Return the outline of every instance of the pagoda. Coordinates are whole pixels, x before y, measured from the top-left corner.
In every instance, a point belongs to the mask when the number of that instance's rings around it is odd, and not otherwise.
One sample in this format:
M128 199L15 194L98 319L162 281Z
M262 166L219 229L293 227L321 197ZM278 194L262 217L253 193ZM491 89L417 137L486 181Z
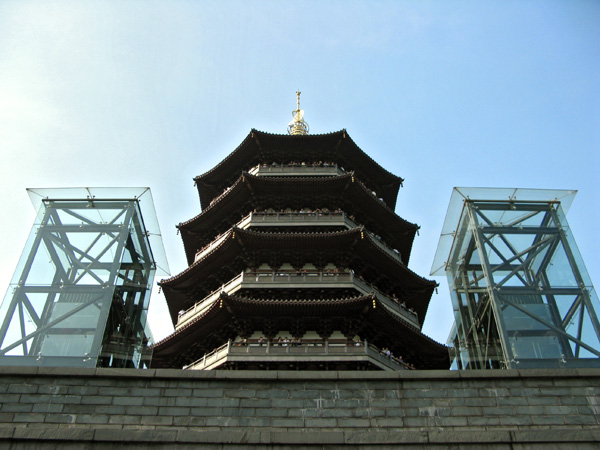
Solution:
M174 333L155 344L152 365L156 368L281 370L379 370L448 369L449 363L448 348L422 334L421 327L436 283L417 275L408 268L411 249L418 226L403 219L394 212L398 192L403 180L380 166L358 147L345 130L327 134L311 135L300 106L298 91L296 109L286 135L270 134L253 129L238 147L213 169L195 178L202 210L198 216L178 225L189 267L178 275L160 282L175 329Z

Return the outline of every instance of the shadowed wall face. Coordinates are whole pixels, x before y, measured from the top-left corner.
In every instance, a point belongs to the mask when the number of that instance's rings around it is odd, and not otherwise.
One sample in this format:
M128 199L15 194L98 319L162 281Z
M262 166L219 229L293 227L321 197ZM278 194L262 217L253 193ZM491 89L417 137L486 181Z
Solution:
M5 443L38 445L42 448L58 448L65 445L90 445L95 448L112 448L116 444L138 448L155 448L165 445L183 448L201 445L242 447L299 444L321 448L328 445L353 444L405 445L420 448L442 448L453 443L475 448L540 448L551 443L568 448L592 448L600 442L600 370L594 369L556 370L523 370L450 372L446 371L358 372L195 371L163 370L128 371L108 369L0 368L0 390L2 397L0 416L0 439Z

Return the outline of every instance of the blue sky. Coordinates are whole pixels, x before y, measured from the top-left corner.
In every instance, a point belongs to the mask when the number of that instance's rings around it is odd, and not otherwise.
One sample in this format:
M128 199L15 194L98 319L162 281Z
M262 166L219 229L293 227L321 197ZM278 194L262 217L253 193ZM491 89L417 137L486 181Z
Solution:
M600 220L600 2L591 1L306 1L302 2L116 1L0 1L0 161L3 171L0 184L3 194L0 249L0 289L7 287L35 216L24 188L76 186L151 186L172 273L185 269L184 251L174 226L201 211L192 178L212 168L241 142L251 128L284 134L295 105L295 90L302 90L302 105L312 133L326 133L344 128L361 148L384 167L407 180L400 193L396 213L423 228L415 242L410 267L420 275L428 276L453 186L578 189L568 218L593 281L600 281L600 246L596 228ZM445 278L435 278L441 285L431 304L423 331L438 341L445 342L453 319ZM168 332L158 312L153 317L157 338Z

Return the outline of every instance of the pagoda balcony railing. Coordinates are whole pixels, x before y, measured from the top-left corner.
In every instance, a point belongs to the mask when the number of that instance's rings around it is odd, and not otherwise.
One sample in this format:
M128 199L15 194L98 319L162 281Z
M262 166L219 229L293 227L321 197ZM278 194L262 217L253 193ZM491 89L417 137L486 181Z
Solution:
M343 226L349 229L359 228L358 224L343 212L339 211L326 212L320 211L302 211L279 212L252 212L233 226L240 229L246 229L251 227L270 226L317 226L322 225ZM402 264L404 264L400 254L397 249L393 249L383 242L379 236L366 230L364 231L378 247ZM209 253L229 236L231 229L218 237L209 244L197 252L195 256L195 261L197 261Z
M379 301L390 311L420 330L420 326L417 314L402 303L392 299L351 272L319 271L303 271L259 271L242 273L203 299L187 310L180 310L176 327L178 329L190 321L206 312L219 297L223 293L230 295L241 289L267 287L271 288L279 286L292 289L313 288L346 288L355 289L364 295L374 294Z
M192 363L182 368L186 370L213 370L227 362L274 362L272 361L295 363L323 361L333 362L338 361L354 361L367 360L381 369L388 371L413 370L410 365L398 358L386 355L383 351L366 341L326 340L308 340L296 345L277 345L268 341L259 344L257 340L244 343L229 341L225 344Z
M343 175L346 173L342 167L332 163L310 163L302 162L300 163L278 164L277 163L269 164L263 164L255 166L248 171L249 174L257 176L330 176Z

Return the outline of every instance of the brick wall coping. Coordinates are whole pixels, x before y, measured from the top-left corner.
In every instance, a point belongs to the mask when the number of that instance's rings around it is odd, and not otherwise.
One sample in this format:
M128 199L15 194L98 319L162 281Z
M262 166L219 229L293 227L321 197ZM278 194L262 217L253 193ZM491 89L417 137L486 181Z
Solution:
M149 369L145 370L133 369L91 368L0 366L0 376L22 375L26 376L101 377L160 379L167 378L171 379L242 380L246 379L257 380L398 380L449 380L468 379L553 378L577 378L600 377L600 368L526 369L478 370L467 371L423 370L390 372L378 371L254 371L250 370L228 371L224 370L200 371L173 369Z

